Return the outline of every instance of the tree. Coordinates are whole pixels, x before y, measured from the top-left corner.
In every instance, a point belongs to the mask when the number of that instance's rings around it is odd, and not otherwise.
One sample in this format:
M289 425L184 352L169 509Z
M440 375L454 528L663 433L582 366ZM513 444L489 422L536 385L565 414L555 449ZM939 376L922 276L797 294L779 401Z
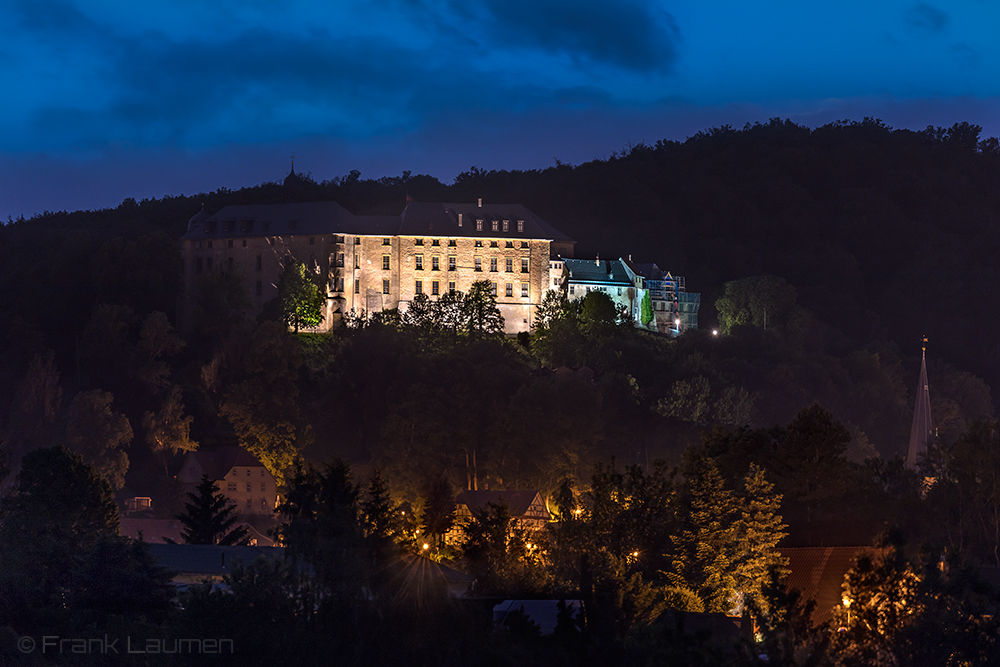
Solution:
M87 462L92 464L107 479L114 489L121 489L124 485L124 477L129 467L129 458L122 448L128 446L134 436L130 423L124 415L110 410L114 398L111 393L99 390L80 392L74 398L69 409L69 419L67 427L67 440L71 447L82 455Z
M749 606L758 615L769 615L770 610L763 586L772 572L782 577L787 574L787 560L777 551L777 545L788 533L780 515L781 495L774 493L774 486L766 478L764 470L753 463L743 480L740 515L738 522L738 545L736 551L735 586L745 605Z
M473 283L463 299L461 314L464 327L469 333L476 335L498 335L504 333L504 318L497 307L492 284L485 280L478 280Z
M71 586L80 550L86 550L102 539L116 537L119 531L119 510L109 483L78 454L62 447L32 451L23 457L16 494L3 499L0 510L0 596L6 601L0 608L0 623L9 623L13 617L52 605L58 608L63 604L63 591Z
M399 511L389 495L388 488L380 471L376 469L370 481L367 498L361 503L361 514L367 536L383 540L392 540L399 532Z
M173 385L158 413L146 412L143 417L143 425L146 435L146 442L154 453L172 454L181 451L192 451L198 448L198 443L190 439L190 427L193 420L193 416L185 416L182 398L182 391L180 385Z
M778 326L796 326L801 315L797 300L796 290L783 279L773 276L753 276L726 283L724 295L716 301L722 334L732 333L734 327L741 325L751 325L765 329Z
M421 521L426 534L432 539L435 547L440 548L444 542L444 537L451 529L454 522L455 510L455 500L451 484L442 474L428 480L425 500Z
M248 544L249 532L245 526L238 525L240 518L235 507L221 492L217 492L215 482L205 474L194 493L187 493L189 501L185 503L185 511L176 518L185 526L182 536L186 544L229 545Z
M643 326L648 327L653 320L654 316L652 306L650 294L648 290L645 290L641 300L640 321Z
M25 376L17 387L10 407L9 422L3 434L4 445L9 449L13 464L25 453L31 449L45 445L50 440L52 427L60 408L63 392L59 385L60 375L55 363L55 354L50 350L45 355L37 354L32 358Z
M595 290L590 292L583 298L580 309L580 320L584 330L593 335L608 330L616 324L618 314L614 303L608 295L602 291Z
M550 289L545 291L542 299L536 311L535 318L533 325L538 330L548 328L555 321L568 316L573 306L566 295L562 290Z
M286 263L278 284L278 290L283 316L283 321L298 334L300 327L316 327L324 320L323 310L326 302L326 297L317 281L302 262L289 258Z
M527 594L541 590L544 580L542 557L543 547L539 542L544 536L533 534L521 526L510 514L508 504L489 504L480 510L462 527L464 535L462 545L463 556L476 578L475 586L477 594L506 596Z

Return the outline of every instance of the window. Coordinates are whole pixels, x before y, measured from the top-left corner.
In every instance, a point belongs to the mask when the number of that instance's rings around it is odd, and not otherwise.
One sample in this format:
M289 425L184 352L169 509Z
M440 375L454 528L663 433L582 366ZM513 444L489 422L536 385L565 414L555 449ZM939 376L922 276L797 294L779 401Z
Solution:
M385 270L389 270L390 268L390 255L383 255L382 258L382 269Z
M494 283L491 283L491 295L494 297L498 296L497 295L497 290L498 286L496 282L492 282Z
M432 259L432 271L436 271L440 270L440 260L439 256L433 256Z
M354 268L359 270L360 266L360 256L356 254L355 253L354 262Z
M460 229L463 225L463 214L459 212L458 217L458 226Z
M415 294L421 294L423 293L422 282L421 280L417 280L416 282L415 280Z
M250 468L247 468L246 471L246 476L249 477L251 476L251 472ZM249 488L248 489L249 491Z
M456 247L457 244L455 240L449 240L448 245L450 247Z
M505 245L506 248L513 248L514 246L512 241L507 241Z
M522 220L518 220L517 223L517 231L519 232L523 232L524 230L524 221Z
M513 272L513 259L508 257L505 261L505 269L507 273Z
M575 287L574 285L570 285L569 288L569 292L571 295L575 294Z
M476 222L476 231L483 231L483 220L481 219L477 219Z
M490 259L490 271L495 273L498 269L498 261L496 257Z
M456 269L457 260L456 256L448 256L448 271L455 271Z
M529 283L521 283L521 297L526 299L529 295Z
M355 294L359 294L360 290L360 281L356 279L354 281L354 292Z
M227 241L227 246L228 248L232 248L233 246L233 240L231 239Z
M266 512L267 508L267 502L266 498L261 498L260 501L260 507L262 512Z
M355 237L354 242L355 245L361 245L361 238L359 237Z
M338 276L335 280L335 291L340 292L344 292L344 278Z
M256 280L256 296L259 296L258 297L262 296L262 281L258 280L257 282Z
M440 245L440 243L438 239L433 239L432 242L432 246L435 247L439 247Z
M246 502L246 507L247 511L251 511L252 509L252 499L247 497Z
M311 245L315 245L315 237L309 237L308 240L308 244Z
M475 242L475 246L476 248L480 248L483 247L482 242L481 240L476 240Z
M524 273L528 273L529 271L529 259L527 258L522 258L521 263L521 272Z
M390 282L387 278L382 281L383 285L383 294L387 296L390 292Z
M265 476L265 470L266 469L262 468L260 470L260 475L263 479ZM262 490L264 490L263 486L262 485Z
M475 257L474 260L474 271L477 272L481 272L482 270L482 258L480 257Z
M253 220L242 220L241 223L241 231L245 233L250 231L253 226Z
M389 238L383 238L382 240L382 244L383 246L387 246L391 245L391 239Z
M493 220L492 223L492 231L496 232L497 231L499 230L499 221L497 220Z
M617 288L617 292L619 296L622 294L622 288L618 287L620 288Z
M416 246L423 246L423 239L417 238L414 242Z
M509 230L509 220L504 219L502 223L502 231L504 232L508 232Z
M558 278L553 278L552 281L553 286L558 286Z
M335 235L334 238L334 242L337 243L341 244L345 243L345 236L343 235Z
M432 295L437 296L439 295L439 281L432 281Z
M454 281L450 281L449 284L449 293L450 295L454 295L456 290L456 284Z
M236 492L237 490L237 483L233 482L229 482L227 487L229 492Z
M415 255L415 270L419 271L423 271L423 255Z
M512 297L513 295L513 284L511 283L506 283L505 288L505 296L508 297Z
M345 258L344 253L341 252L336 254L336 266L341 268L344 267L344 260Z
M498 246L498 242L496 241L491 241L490 246L492 248L497 248Z
M529 242L527 241L522 241L521 244L521 248L523 248L525 249L529 247Z

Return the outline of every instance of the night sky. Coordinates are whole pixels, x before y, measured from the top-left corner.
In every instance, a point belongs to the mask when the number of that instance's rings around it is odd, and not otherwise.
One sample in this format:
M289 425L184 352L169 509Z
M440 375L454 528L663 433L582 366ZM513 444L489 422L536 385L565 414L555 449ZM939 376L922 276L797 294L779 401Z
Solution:
M1000 136L1000 1L977 0L925 3L890 0L703 2L556 0L141 0L3 0L0 4L0 91L0 216L116 206L121 200L235 188L284 178L294 153L297 169L323 181L359 169L365 177L427 172L446 182L473 165L488 169L545 168L557 160L578 164L640 142L684 138L702 129L783 117L813 127L838 119L876 116L892 126L919 129L966 120L984 127L984 136Z

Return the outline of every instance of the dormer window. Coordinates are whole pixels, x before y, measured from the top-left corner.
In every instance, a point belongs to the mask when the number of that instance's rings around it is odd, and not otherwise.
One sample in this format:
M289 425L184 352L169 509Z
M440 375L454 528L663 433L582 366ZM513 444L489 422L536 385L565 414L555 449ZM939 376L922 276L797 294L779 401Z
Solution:
M524 221L522 220L518 220L517 223L517 231L521 234L524 230Z
M502 231L504 232L508 232L509 230L509 220L503 220L502 225Z
M247 233L251 231L253 227L253 220L242 220L241 223L241 230L243 233Z
M492 223L492 231L496 232L497 231L499 230L499 221L497 220L493 220Z
M223 229L225 233L230 234L233 230L235 225L235 221L230 220L228 221L224 221L223 225Z
M205 225L205 233L213 233L216 228L216 221L207 221Z
M483 231L483 220L481 219L477 219L476 222L476 231Z

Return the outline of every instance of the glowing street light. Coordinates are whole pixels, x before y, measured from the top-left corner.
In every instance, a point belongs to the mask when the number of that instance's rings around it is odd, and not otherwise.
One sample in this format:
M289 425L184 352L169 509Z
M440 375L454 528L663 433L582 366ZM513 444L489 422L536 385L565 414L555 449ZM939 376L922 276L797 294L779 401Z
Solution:
M429 550L429 545L428 543L424 543L421 548L425 551Z

